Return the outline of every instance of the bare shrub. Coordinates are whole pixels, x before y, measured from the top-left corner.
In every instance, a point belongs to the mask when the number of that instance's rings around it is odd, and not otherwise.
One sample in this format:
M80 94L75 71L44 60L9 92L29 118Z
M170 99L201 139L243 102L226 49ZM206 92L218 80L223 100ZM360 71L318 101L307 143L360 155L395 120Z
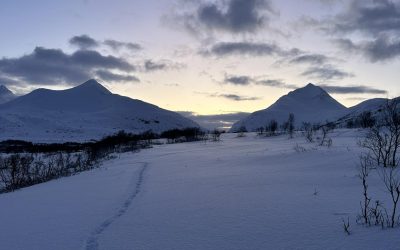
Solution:
M371 166L371 161L369 155L365 155L367 156L361 156L360 159L360 163L358 177L361 179L363 188L363 200L360 204L361 209L361 213L359 216L359 220L360 218L363 222L363 223L368 225L370 224L370 220L369 211L370 210L369 206L371 199L368 195L368 188L367 179L370 172Z
M327 125L324 125L320 127L321 132L321 136L319 144L321 146L325 146L330 147L332 144L332 139L328 137L329 132L331 132L333 128Z
M264 135L264 131L265 131L264 127L260 127L256 130L257 134L257 135L261 136Z
M400 177L398 173L398 169L393 167L390 167L386 168L381 168L379 172L383 182L387 191L390 195L392 204L392 209L390 215L390 217L389 226L393 228L398 221L398 219L396 216L397 211L397 207L400 196Z
M295 123L295 117L293 113L290 113L289 116L288 120L286 124L286 130L289 135L289 138L293 138L293 137L295 126L294 121Z
M384 211L386 211L382 205L379 200L376 200L374 204L374 206L369 209L369 223L374 223L375 226L381 225L383 229L384 225L385 219L383 212Z
M344 232L348 235L352 234L351 233L350 228L350 224L349 219L348 217L346 222L343 218L342 220Z
M382 115L382 119L377 122L373 126L369 128L365 138L359 142L359 145L369 150L375 161L378 165L383 165L383 167L393 166L397 166L399 161L398 156L398 152L400 145L400 117L398 101L394 100L392 101L388 101L383 110Z
M216 129L212 131L211 134L211 140L215 142L220 141L220 137L222 133L222 132L217 129Z
M17 188L27 186L31 184L33 180L30 174L30 165L34 158L30 155L28 156L16 154L6 158L2 158L0 161L0 178L4 185L4 188L8 191L13 191Z
M247 132L247 128L244 126L242 126L238 129L237 134L238 132L237 137L245 137L245 133Z
M298 153L306 152L307 151L306 148L303 147L296 143L295 147L294 145L294 150Z
M268 133L268 135L273 136L274 136L278 128L278 122L276 120L272 119L266 127L266 133Z
M313 126L309 123L303 122L302 128L303 130L304 135L307 141L311 143L314 142L314 131Z

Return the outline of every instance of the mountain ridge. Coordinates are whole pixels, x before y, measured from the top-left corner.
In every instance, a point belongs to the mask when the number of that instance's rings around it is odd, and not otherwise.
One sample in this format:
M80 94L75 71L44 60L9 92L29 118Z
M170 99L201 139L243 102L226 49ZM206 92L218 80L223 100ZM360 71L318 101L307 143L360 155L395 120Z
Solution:
M123 130L134 133L139 133L151 130L156 133L175 128L199 127L199 125L175 112L163 109L155 105L120 95L114 94L95 80L91 80L72 88L64 90L37 89L26 95L17 98L9 102L0 105L0 139L14 139L42 141L51 138L57 141L69 141L99 139L104 136Z
M300 127L303 122L320 123L328 121L335 121L351 113L355 114L366 110L375 108L383 103L387 99L381 98L377 98L368 100L349 108L346 107L332 97L322 88L311 83L310 83L305 86L289 92L289 93L281 97L274 103L268 107L262 110L256 111L243 119L238 121L231 127L230 132L234 132L244 127L249 131L254 131L260 127L264 127L268 124L270 120L276 120L280 124L287 121L289 114L292 113L295 115L295 123L296 127Z

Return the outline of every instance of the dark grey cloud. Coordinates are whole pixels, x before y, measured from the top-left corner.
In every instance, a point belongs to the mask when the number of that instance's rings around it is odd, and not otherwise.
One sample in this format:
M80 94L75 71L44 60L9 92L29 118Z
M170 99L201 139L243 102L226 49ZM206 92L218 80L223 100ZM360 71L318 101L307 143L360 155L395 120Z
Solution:
M253 84L254 85L259 85L278 88L295 89L299 87L295 85L287 83L284 81L280 79L264 79L266 78L261 76L255 77L254 77L243 75L225 75L225 79L224 79L223 83L227 84L231 84L241 86L245 86Z
M302 54L297 56L296 56L289 60L289 63L296 64L314 64L319 65L324 64L330 59L326 56L321 54Z
M264 28L268 27L271 17L275 16L275 12L272 7L269 0L218 0L214 1L185 1L185 3L190 2L191 6L190 10L182 10L183 6L181 5L179 9L180 14L175 18L177 23L183 24L186 29L192 33L198 35L199 33L219 31L231 33L235 34L240 33L251 33Z
M259 100L262 98L258 97L253 97L245 96L234 94L223 94L215 93L213 94L207 94L208 96L213 97L223 98L228 99L234 101L252 101Z
M117 70L125 73L129 73L135 70L135 67L128 62L121 58L109 55L105 56L96 51L90 50L79 50L72 53L68 54L59 49L49 49L41 47L36 47L32 53L14 58L4 58L0 59L0 76L10 78L22 83L36 85L36 84L45 85L68 84L72 85L80 83L94 77L97 70Z
M377 36L375 35L391 33L400 34L400 1L384 0L351 0L346 11L336 16L333 20L328 23L329 29L335 32L346 33L350 33L359 32L368 35Z
M127 42L120 41L112 39L107 39L103 41L100 41L93 38L88 35L84 34L85 35L80 35L72 37L69 41L70 44L77 47L82 50L91 49L98 47L101 45L103 45L107 46L113 50L113 51L117 52L123 49L125 49L131 51L137 51L142 49L141 45L137 43Z
M330 93L341 94L387 94L387 92L388 91L360 85L356 86L344 86L324 85L318 85L321 87L325 90Z
M93 48L99 46L99 44L96 40L92 38L87 35L78 35L80 36L75 36L70 39L69 42L70 44L75 46L81 49L88 49Z
M300 75L304 76L309 77L320 80L340 80L345 78L354 77L354 74L341 70L332 65L323 65L318 67L314 66L309 68Z
M363 56L372 62L382 62L398 58L400 57L400 1L386 0L351 0L346 2L347 8L336 16L318 21L313 19L313 25L318 27L329 34L338 37L335 41L339 48L347 52L354 52ZM346 36L360 38L355 42Z
M387 36L380 36L375 39L368 41L364 41L356 43L349 39L337 39L333 41L338 45L338 47L348 52L356 53L360 54L365 57L372 62L382 62L395 59L400 56L400 38L390 38Z
M18 82L13 79L12 79L8 77L2 76L0 74L0 85L4 85L5 86L10 85L14 85L18 83Z
M226 75L224 81L224 83L227 83L235 85L248 85L252 83L253 83L254 80L251 77L247 76L233 76L235 75L230 76Z
M140 80L135 76L131 75L117 74L107 70L97 70L96 72L96 76L104 81L109 82L140 82Z
M286 52L276 45L271 43L266 43L244 42L222 42L214 44L211 48L200 51L202 55L207 55L223 56L236 55L240 55L261 56L267 56L282 55Z
M249 114L250 113L242 112L237 112L225 114L209 115L198 115L192 112L184 111L180 111L179 113L186 117L187 117L193 120L203 127L211 130L216 128L221 129L228 129L236 122L248 116Z
M219 2L226 6L221 6L217 3L210 3L200 6L197 13L198 20L207 27L211 29L215 29L226 30L234 33L241 32L252 32L264 26L268 21L269 17L260 13L264 10L271 12L271 8L270 3L266 0L228 0L230 1Z
M164 59L156 61L154 60L148 59L143 62L143 66L141 67L144 72L167 71L165 70L179 70L186 67L186 64L181 63L172 61L170 60Z
M295 89L299 87L293 84L289 84L283 81L284 80L276 79L261 79L263 80L258 80L257 79L256 84L266 86L280 88Z
M354 52L356 51L361 47L357 45L350 39L346 38L337 38L339 39L334 39L332 40L334 44L335 44L340 48L348 52Z
M259 100L262 98L258 97L252 97L244 96L233 94L220 94L219 97L222 97L230 100L237 101L250 101Z
M78 50L71 55L66 57L71 63L75 63L78 65L90 68L96 68L96 67L100 68L117 69L125 71L131 71L135 70L135 67L123 59L118 57L112 56L111 55L105 56L96 51L84 50Z
M126 49L131 51L135 51L143 49L141 48L143 47L139 44L130 42L123 42L111 39L108 39L104 41L104 44L108 46L115 51L118 51L122 49Z
M153 71L164 70L169 66L166 63L162 62L155 62L151 60L146 60L144 63L144 68L146 72Z

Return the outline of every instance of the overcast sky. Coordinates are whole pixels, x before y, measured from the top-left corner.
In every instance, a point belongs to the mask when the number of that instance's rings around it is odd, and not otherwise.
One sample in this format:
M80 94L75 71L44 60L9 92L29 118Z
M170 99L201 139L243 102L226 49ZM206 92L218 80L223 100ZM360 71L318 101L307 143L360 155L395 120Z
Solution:
M210 115L254 111L265 108L291 90L311 82L323 87L339 101L348 107L368 98L379 97L392 97L400 95L400 1L340 0L181 0L73 0L65 1L43 0L1 0L0 5L0 82L19 94L23 94L40 87L61 89L80 84L90 78L95 78L115 93L143 100L171 110L192 112L203 115Z

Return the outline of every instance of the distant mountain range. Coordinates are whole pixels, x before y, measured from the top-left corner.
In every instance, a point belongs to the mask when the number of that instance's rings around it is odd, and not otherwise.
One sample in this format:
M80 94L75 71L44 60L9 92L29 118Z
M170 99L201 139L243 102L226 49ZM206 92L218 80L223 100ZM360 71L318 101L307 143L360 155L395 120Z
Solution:
M13 139L41 142L84 141L100 138L123 130L134 133L139 133L149 130L157 133L176 128L199 127L197 123L175 112L166 110L145 102L112 93L95 80L90 80L78 86L65 90L37 89L28 94L18 97L5 87L0 85L0 140ZM271 120L275 120L280 124L286 122L290 113L295 114L295 124L298 128L303 122L318 123L323 123L327 121L337 121L344 124L348 120L353 118L365 111L377 112L387 101L387 99L379 98L367 100L353 107L347 108L334 99L323 89L310 83L306 86L290 92L280 98L268 108L253 113L233 124L229 132L236 132L243 126L249 131L254 131L261 127L265 127Z
M120 130L124 130L128 132L138 133L150 130L156 133L175 128L200 127L195 122L174 112L163 109L148 103L112 93L95 80L90 80L74 88L59 91L46 89L38 89L28 94L0 104L0 140L11 139L38 141L81 141L95 139L115 133Z
M341 104L332 97L322 88L309 83L307 86L292 91L278 99L274 104L263 110L257 111L244 118L235 123L229 131L233 132L237 131L244 126L249 131L254 131L261 127L265 127L271 120L275 120L280 124L281 124L288 120L289 114L292 113L295 115L295 124L297 127L301 126L303 122L318 123L323 123L327 121L331 121L335 122L339 120L344 121L349 118L354 117L365 111L374 111L378 109L387 102L387 99L379 98L367 100L353 107L347 108Z

